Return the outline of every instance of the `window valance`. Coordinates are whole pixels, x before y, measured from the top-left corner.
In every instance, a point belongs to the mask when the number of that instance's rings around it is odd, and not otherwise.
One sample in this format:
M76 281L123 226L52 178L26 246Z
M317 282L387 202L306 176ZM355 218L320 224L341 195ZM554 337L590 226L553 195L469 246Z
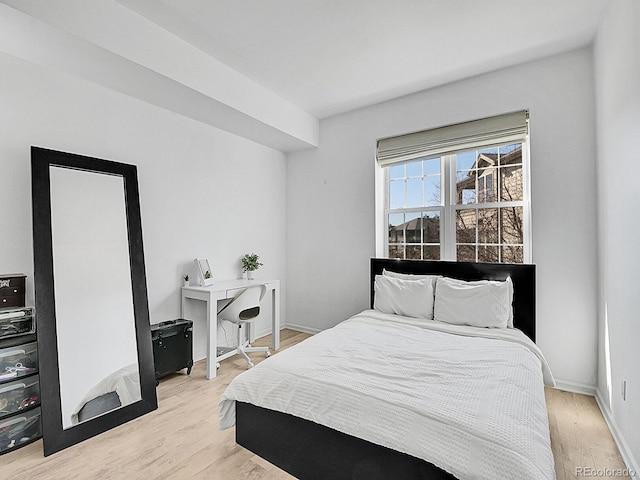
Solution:
M472 149L493 144L514 141L522 141L528 133L528 122L529 114L528 109L478 120L451 125L423 131L377 140L377 159L381 167L418 158L434 157L460 150Z

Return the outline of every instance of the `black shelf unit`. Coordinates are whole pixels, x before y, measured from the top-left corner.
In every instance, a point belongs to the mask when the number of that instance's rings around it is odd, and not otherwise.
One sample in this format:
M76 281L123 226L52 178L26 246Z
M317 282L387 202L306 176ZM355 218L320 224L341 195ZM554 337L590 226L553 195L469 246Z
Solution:
M37 346L35 333L21 333L26 331L35 332L35 315L31 307L19 309L0 309L0 327L11 325L11 329L5 327L4 334L0 335L0 455L10 452L16 449L27 445L41 438L40 395ZM14 333L16 324L18 333ZM32 324L30 329L28 323Z

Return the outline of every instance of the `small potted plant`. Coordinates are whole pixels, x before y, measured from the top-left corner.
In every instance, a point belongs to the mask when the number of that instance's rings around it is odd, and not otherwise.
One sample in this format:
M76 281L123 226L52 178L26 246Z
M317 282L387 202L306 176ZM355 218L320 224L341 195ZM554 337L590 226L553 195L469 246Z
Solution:
M183 277L183 287L188 287L189 285L190 276L187 274L186 273Z
M252 253L250 254L245 254L241 259L242 264L243 268L243 272L247 272L247 279L252 280L254 277L254 273L259 267L263 265L263 264L259 262L259 255Z

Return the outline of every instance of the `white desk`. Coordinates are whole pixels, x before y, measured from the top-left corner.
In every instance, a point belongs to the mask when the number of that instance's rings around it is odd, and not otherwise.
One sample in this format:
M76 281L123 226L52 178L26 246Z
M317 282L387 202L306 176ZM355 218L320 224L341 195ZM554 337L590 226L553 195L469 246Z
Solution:
M207 352L207 362L206 375L209 380L216 376L217 321L217 302L221 300L230 299L236 296L239 291L251 286L265 285L268 291L272 292L272 350L278 350L280 343L280 281L271 279L264 280L260 279L250 280L238 279L218 281L209 286L194 286L182 287L181 300L181 317L186 319L186 303L187 299L198 300L206 302Z

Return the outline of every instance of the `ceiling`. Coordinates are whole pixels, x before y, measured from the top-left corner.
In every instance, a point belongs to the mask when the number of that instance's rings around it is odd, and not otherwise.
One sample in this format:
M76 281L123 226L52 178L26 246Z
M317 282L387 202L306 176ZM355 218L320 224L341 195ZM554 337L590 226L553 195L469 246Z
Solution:
M587 46L593 41L608 0L165 0L0 0L0 52L110 89L164 109L287 153L319 146L319 120L454 81Z
M445 83L589 45L593 39L607 0L264 0L117 0L122 4L196 47L319 119L408 94Z

